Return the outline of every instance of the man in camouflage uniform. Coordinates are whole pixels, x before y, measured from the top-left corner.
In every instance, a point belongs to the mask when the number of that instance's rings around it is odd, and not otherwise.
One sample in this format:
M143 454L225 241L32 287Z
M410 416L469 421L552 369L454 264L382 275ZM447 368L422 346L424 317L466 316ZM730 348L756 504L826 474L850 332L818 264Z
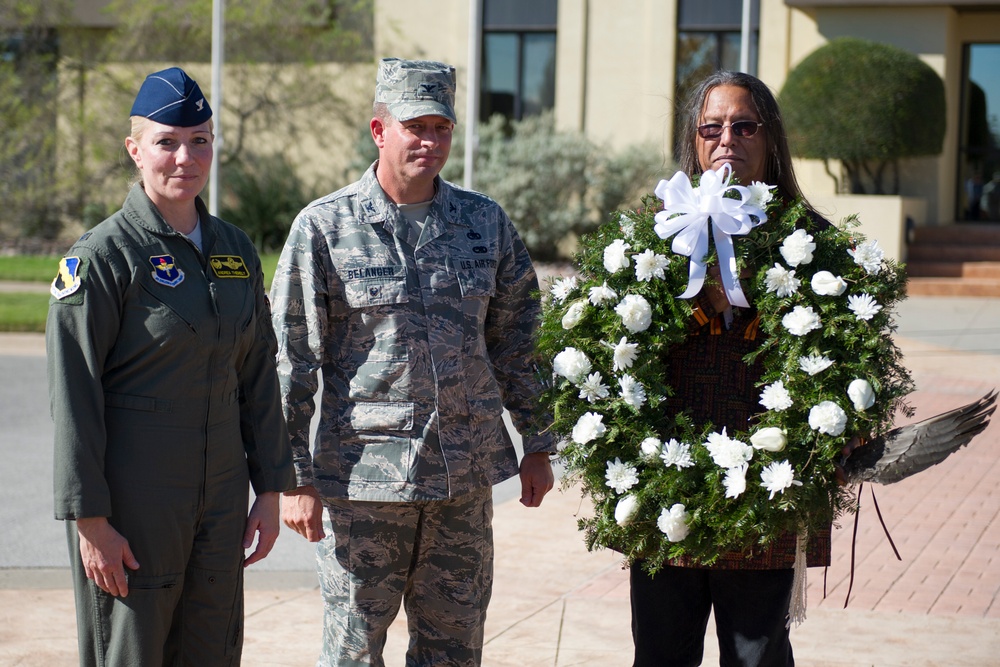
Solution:
M280 379L299 487L284 497L281 510L285 523L311 541L319 541L320 580L325 606L324 649L318 665L381 665L386 632L402 603L406 606L410 637L407 665L480 665L484 623L492 585L492 485L520 472L523 505L536 507L554 483L548 457L555 447L534 422L533 411L540 385L532 363L532 338L539 313L536 277L525 247L501 207L483 195L455 187L438 176L448 156L454 124L455 68L437 62L384 59L379 66L371 131L380 156L358 182L310 204L296 218L280 260L272 291ZM506 406L524 439L525 455L519 465L501 414ZM322 373L321 415L314 451L310 452L309 433L320 369Z

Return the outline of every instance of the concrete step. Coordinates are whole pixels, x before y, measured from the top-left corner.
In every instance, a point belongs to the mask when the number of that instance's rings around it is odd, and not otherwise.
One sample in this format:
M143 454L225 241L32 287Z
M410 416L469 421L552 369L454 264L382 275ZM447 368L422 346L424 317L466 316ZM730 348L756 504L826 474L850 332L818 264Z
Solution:
M927 244L934 246L947 245L991 245L1000 246L1000 225L988 223L956 223L947 225L917 227L911 230L911 246Z
M907 273L911 278L920 277L935 277L968 278L1000 281L1000 262L952 262L918 260L908 262L906 266Z
M944 262L1000 262L1000 245L944 244L918 243L908 245L907 252L907 260L912 263L919 261Z
M907 287L907 294L913 296L940 296L963 297L1000 297L1000 279L963 278L921 277L914 277L909 279Z

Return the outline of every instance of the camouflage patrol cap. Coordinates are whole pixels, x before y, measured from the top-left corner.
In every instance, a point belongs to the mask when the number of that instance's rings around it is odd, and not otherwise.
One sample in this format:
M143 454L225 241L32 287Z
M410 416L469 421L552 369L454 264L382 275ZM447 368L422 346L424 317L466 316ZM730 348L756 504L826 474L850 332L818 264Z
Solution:
M385 103L389 111L396 120L403 121L426 115L438 115L457 123L454 107L456 83L455 68L441 62L385 58L380 61L377 77L375 103Z

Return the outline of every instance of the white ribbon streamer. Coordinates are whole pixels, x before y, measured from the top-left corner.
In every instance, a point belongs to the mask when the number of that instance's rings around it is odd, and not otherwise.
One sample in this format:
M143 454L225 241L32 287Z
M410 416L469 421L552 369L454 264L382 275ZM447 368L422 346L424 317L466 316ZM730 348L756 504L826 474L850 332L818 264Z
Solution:
M674 253L690 257L688 286L678 298L689 299L698 294L702 288L707 271L705 259L709 249L709 229L710 225L719 259L720 273L727 300L735 306L748 307L748 302L740 286L733 237L746 234L767 219L766 212L750 202L751 196L748 188L731 183L732 173L730 165L726 164L718 171L708 170L701 175L699 186L694 188L686 174L678 171L669 181L661 180L653 191L664 203L664 210L656 213L654 230L661 239L674 238L671 247ZM730 192L738 193L739 199L725 196Z

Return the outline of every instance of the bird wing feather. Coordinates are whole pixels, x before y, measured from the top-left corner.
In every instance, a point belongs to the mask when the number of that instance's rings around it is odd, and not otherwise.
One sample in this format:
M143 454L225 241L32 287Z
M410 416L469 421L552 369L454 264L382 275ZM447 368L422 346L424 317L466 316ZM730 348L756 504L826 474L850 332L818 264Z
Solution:
M896 428L854 450L843 464L847 484L853 484L865 481L887 484L899 481L942 461L952 453L968 443L986 428L996 407L997 390L993 390L982 398L969 404L916 423Z

